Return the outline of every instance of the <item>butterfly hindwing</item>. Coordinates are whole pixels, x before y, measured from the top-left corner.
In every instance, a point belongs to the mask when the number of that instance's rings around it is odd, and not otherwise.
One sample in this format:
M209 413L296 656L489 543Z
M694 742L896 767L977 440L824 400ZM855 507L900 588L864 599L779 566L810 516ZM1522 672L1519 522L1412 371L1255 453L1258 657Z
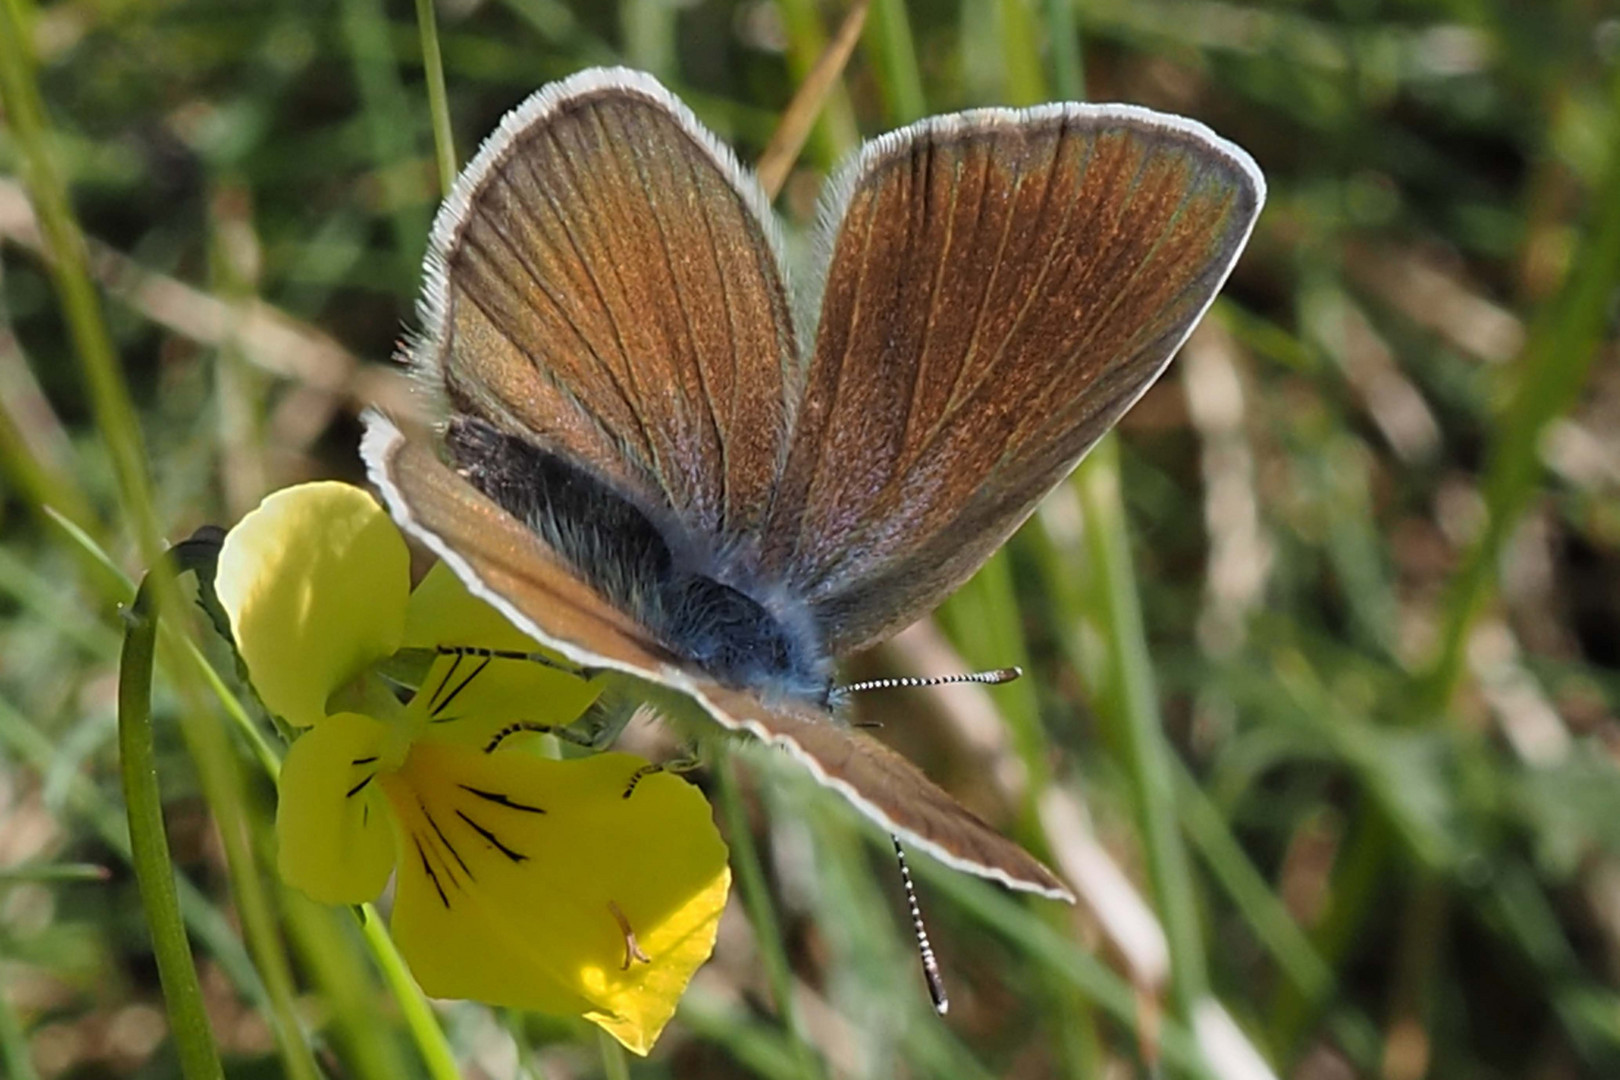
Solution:
M370 476L400 527L446 561L463 582L537 642L587 669L615 671L682 694L724 728L748 734L787 751L818 779L883 828L957 868L1023 890L1070 900L1070 892L1048 869L944 793L907 760L816 706L788 701L770 702L752 693L725 687L671 655L640 626L590 588L530 530L444 465L425 441L409 439L382 415L368 411L362 451Z

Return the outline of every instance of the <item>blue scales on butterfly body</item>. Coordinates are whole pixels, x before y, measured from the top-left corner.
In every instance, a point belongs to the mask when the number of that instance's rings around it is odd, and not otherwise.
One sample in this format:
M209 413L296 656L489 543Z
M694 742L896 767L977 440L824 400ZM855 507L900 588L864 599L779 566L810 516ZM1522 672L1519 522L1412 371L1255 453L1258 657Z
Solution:
M832 662L806 619L785 620L743 588L719 579L670 524L660 527L651 514L584 467L478 418L462 415L450 422L445 445L459 472L480 491L539 535L582 577L614 605L633 614L671 651L728 686L798 698L827 708L830 703Z

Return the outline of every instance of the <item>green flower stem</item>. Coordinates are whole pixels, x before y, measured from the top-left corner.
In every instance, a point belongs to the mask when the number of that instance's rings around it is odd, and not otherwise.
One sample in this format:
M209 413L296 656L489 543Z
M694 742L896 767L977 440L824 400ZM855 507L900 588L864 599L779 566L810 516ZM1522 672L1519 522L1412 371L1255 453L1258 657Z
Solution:
M435 148L441 195L448 195L458 171L458 164L448 106L442 58L439 41L434 0L416 0L416 9L424 66L424 70Z
M715 769L717 794L731 852L731 862L736 872L737 886L754 929L757 947L765 969L780 1020L793 1046L801 1078L814 1080L822 1075L813 1051L799 1034L793 1006L791 970L782 945L782 937L742 798L734 762L728 748L721 746Z
M378 970L395 999L423 1062L432 1080L459 1080L459 1069L442 1029L373 905L367 903L358 909L362 923L362 935ZM235 696L224 686L210 666L208 673L222 703L243 731L250 734L250 744L255 750L257 759L271 781L279 780L281 756L277 748L264 737ZM207 665L200 653L195 653L196 661Z
M1136 588L1119 480L1117 442L1107 437L1084 460L1073 478L1085 518L1083 557L1087 563L1086 587L1098 629L1096 706L1099 718L1112 733L1133 783L1152 888L1171 951L1171 987L1177 1016L1190 1023L1196 1007L1209 993L1206 962L1190 867L1177 825L1177 799L1170 749L1162 732L1160 712Z
M213 1040L178 903L172 862L165 832L157 778L150 705L157 636L157 622L148 585L144 581L128 614L126 634L120 662L118 701L120 763L128 812L132 857L181 1071L187 1080L224 1077Z
M296 1014L291 968L276 926L276 919L247 838L250 830L235 759L223 731L195 708L181 711L182 731L194 760L225 851L227 869L244 932L267 994L271 1022L288 1076L312 1080L320 1075ZM177 591L166 559L143 581L132 607L120 675L120 740L124 747L124 773L137 874L145 867L148 876L141 881L143 899L161 914L162 934L154 921L154 944L160 956L167 950L171 967L183 961L189 972L189 954L179 919L166 841L154 848L151 836L136 842L139 832L154 827L147 815L155 814L155 826L161 839L161 807L154 778L138 771L151 765L150 692L158 623L153 606L157 591ZM211 576L220 541L215 530L179 544L171 553L179 567ZM151 876L153 852L161 856L162 889ZM190 642L173 633L165 643L171 655ZM174 953L170 932L178 932L182 953ZM170 664L171 668L190 675L189 664ZM150 782L151 790L137 795L135 786Z
M384 980L394 997L430 1076L435 1080L459 1080L460 1074L454 1055L431 1008L405 963L374 905L368 903L360 907L363 923L363 935Z
M597 1039L603 1066L604 1077L608 1080L629 1080L629 1066L623 1047L603 1029L597 1028Z

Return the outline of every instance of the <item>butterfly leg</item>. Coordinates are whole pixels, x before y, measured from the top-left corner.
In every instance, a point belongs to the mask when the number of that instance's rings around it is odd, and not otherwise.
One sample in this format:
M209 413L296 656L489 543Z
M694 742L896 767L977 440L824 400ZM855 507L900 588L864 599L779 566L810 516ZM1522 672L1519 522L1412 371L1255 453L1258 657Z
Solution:
M594 730L581 730L572 725L551 725L528 721L516 721L502 728L493 735L485 746L485 753L493 753L507 739L514 735L527 732L552 735L565 742L588 749L599 750L599 733Z
M692 771L701 766L702 761L696 747L688 747L677 757L662 763L650 763L642 766L635 771L628 780L622 797L626 799L630 798L641 781L648 776L662 772L668 772L677 775Z

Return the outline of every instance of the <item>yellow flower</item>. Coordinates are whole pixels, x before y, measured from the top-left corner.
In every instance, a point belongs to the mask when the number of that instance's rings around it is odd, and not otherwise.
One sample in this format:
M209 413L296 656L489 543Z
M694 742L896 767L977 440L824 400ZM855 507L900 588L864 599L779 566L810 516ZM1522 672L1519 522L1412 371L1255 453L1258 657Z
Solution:
M275 493L227 534L215 584L242 657L265 705L300 731L283 764L276 826L279 870L285 880L323 903L356 904L378 897L392 872L398 881L390 929L425 993L590 1019L638 1054L650 1050L694 971L710 954L729 886L726 852L701 793L674 775L653 772L625 793L645 761L619 752L558 761L534 753L532 736L497 737L514 723L560 726L577 718L597 694L594 685L538 662L440 653L440 647L536 652L536 646L438 565L411 591L408 550L397 529L368 493L341 483L312 483ZM412 662L427 669L413 692L400 692L396 674Z

